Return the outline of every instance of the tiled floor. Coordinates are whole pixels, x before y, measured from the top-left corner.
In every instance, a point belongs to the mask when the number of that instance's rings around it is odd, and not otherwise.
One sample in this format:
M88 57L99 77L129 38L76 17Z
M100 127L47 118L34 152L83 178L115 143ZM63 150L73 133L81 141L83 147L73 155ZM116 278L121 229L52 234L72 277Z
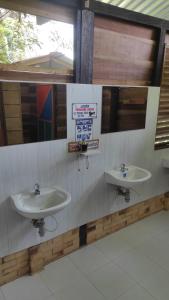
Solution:
M83 248L72 254L46 266L44 271L31 277L23 277L0 288L0 300L106 300L154 300L169 300L169 212L161 212L128 227L114 234L108 236L87 247Z

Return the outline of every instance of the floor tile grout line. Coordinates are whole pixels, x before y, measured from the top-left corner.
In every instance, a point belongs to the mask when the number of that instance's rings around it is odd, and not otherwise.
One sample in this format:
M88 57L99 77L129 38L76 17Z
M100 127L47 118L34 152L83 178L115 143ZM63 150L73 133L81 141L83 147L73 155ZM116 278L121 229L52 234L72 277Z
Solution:
M151 296L153 296L151 297L155 300L160 300L157 298L153 295L152 294L149 290L142 285L140 283L140 281L138 285L143 289Z
M93 284L94 283L90 281L87 275L88 274L83 273L80 268L76 266L76 267L84 277L87 281L89 283L93 286L102 297L106 300L105 296L99 291L101 290L97 290L99 289ZM72 262L73 264L75 263L73 262Z
M1 287L0 286L0 290L4 299L4 300L8 300L5 295Z
M73 265L81 274L87 281L89 283L98 291L100 295L104 297L105 300L106 300L106 299L102 293L93 285L91 281L89 281L89 280L86 275L87 274L85 274L80 270L81 269L77 267L74 263L74 262L71 261L70 257L66 257L68 258L69 258L69 259ZM64 288L60 289L57 289L59 290L55 291L51 289L48 287L48 289L50 289L50 293L52 290L52 294L49 296L51 296L55 295L57 291L60 291ZM73 283L72 281L72 284L76 282L75 280ZM43 282L45 285L45 286L47 285ZM42 277L41 280L43 281Z
M125 294L130 288L132 288L137 285L137 281L131 277L131 275L127 272L122 269L121 266L117 265L115 261L114 263L111 259L110 261L106 263L100 267L98 268L102 268L102 267L107 265L110 264L111 261L115 266L118 266L118 268L127 274L129 274L131 280L132 280L134 284L132 286L128 288L126 292L122 293L121 295L116 298L112 299L114 300L118 300L118 298ZM88 277L88 275L92 273L93 272L98 271L96 270L92 271L87 274L83 273L80 268L77 267L78 269L91 285L105 298L103 299L106 299L105 295L100 291Z
M145 291L155 300L160 300L156 298L155 299L154 295L152 295L149 291L139 284L138 283L129 289L124 293L117 298L116 298L113 300L117 300L121 297L126 295L124 294L127 294L130 289L132 289L137 286L144 290Z
M143 241L138 243L139 244L131 245L130 243L128 244L129 246L128 250L125 251L129 251L133 249L136 250L136 248L138 248L140 244L142 244L151 238L155 238L155 234L153 234L151 235ZM105 255L105 254L96 244L95 246L97 249L98 250L103 254ZM107 256L105 257L107 258L111 261L117 258L118 256L118 254L115 258L111 258ZM149 257L150 256L145 255L144 256L150 259L154 262L156 262ZM127 242L127 238L126 240L123 238L121 239L126 242ZM165 232L167 232L167 230L162 231ZM160 265L163 269L164 267Z
M150 256L145 254L141 254L142 256L148 259L156 265L165 271L169 274L169 270L155 260ZM138 246L136 247L134 247L133 250L137 251Z
M122 240L122 241L128 244L127 245L129 247L128 250L134 248L129 244L127 242L123 237ZM104 253L96 244L95 246L97 249L98 250L104 255L105 255L105 251ZM105 239L106 237L109 238L115 234L113 233L104 237ZM94 242L95 243L98 241L103 241L103 239L100 239ZM107 256L107 258L111 260L111 258ZM118 233L117 231L116 233Z
M46 289L47 287L47 289L50 293L49 297L53 296L54 295L54 291L51 289L50 288L41 277L40 274L41 273L37 273L37 274L39 278L39 279L44 286ZM43 300L43 299L42 298L42 300ZM45 299L44 298L44 300L45 300Z
M139 286L148 292L155 300L160 300L153 295L151 293L148 289L144 287L143 283L140 282L140 280L136 280L136 279L132 277L132 280L136 281L137 285ZM130 275L130 277L134 275L131 275L131 273L123 269L117 262L115 263L119 266L117 267L121 267L121 269L125 272Z
M154 297L155 296L151 294L149 290L147 290L144 286L140 285L140 282L136 280L132 276L132 280L134 280L139 286L145 290L155 299L158 299ZM166 269L161 266L161 264L158 264L148 256L147 255L143 255L143 257L147 257L146 258L151 260L151 261L157 265L158 265L163 269L169 273ZM110 263L110 261L119 267L123 270L120 265L118 265L119 264L115 261L115 257L114 259L110 259L110 257L106 256L107 260L108 258ZM133 249L136 250L137 247L138 249L139 244L135 245L134 246L130 245L129 249L126 251L124 253ZM106 254L98 247L97 248L97 244L96 246L94 241L93 246L98 250L104 255ZM155 237L155 232L153 235L153 233L145 240L147 240L153 237L154 239ZM87 278L87 279L100 293L100 289L99 291L96 286ZM78 268L80 272L86 276L88 274L83 273L80 269L81 268ZM124 271L127 273L128 273L131 277L131 273L127 272L126 272L126 270ZM168 230L163 230L160 232L165 232ZM109 263L105 263L102 267L107 264ZM124 240L126 243L126 240L125 239L121 239ZM93 272L97 270L96 268L94 271L93 269ZM72 263L74 264L73 260ZM140 243L145 243L143 242L142 242ZM117 255L116 259L118 257ZM92 272L91 270L90 274ZM119 298L118 296L117 300ZM113 233L112 234L113 236Z
M71 257L69 257L71 261L78 269L82 274L87 275L91 273L92 272L97 271L97 269L104 266L105 265L106 265L112 261L111 259L107 257L105 259L108 261L103 264L88 272L83 272L79 266L78 268L78 266L73 260ZM96 248L97 251L100 252L101 255L104 256L104 253L100 251L100 250Z
M113 300L117 300L121 297L128 293L128 291L132 289L137 286L137 283L134 284L134 285L130 287L124 292L118 296L116 296L118 297L113 299Z

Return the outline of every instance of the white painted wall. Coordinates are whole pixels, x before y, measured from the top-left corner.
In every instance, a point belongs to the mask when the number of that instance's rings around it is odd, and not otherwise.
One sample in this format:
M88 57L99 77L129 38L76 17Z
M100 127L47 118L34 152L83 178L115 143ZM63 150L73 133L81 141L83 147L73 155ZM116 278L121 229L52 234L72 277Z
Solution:
M149 89L146 124L146 129L141 130L100 135L101 119L101 86L89 85L67 84L67 90L68 116L67 120L68 124L68 139L64 140L32 144L4 147L0 148L0 256L4 256L8 254L28 247L56 236L62 233L85 223L121 209L127 206L123 198L118 196L111 185L104 184L104 170L119 166L122 162L134 164L149 169L153 175L150 181L141 185L136 191L132 191L132 198L128 206L133 204L163 193L169 189L169 171L161 168L161 157L169 151L168 149L158 151L154 151L154 140L159 98L159 88L151 87ZM37 232L30 223L30 221L20 216L12 210L7 199L10 194L19 192L25 189L32 189L36 182L39 182L41 186L47 186L58 185L70 192L72 196L72 201L71 205L57 215L58 227L56 231L52 233L46 233L45 238L40 238ZM80 162L81 172L78 172L78 162L76 154L67 154L67 142L74 139L74 121L71 120L71 116L72 102L83 102L90 101L98 103L98 119L94 121L94 125L93 138L100 138L100 145L101 155L90 158L90 169L86 171L84 158ZM47 225L51 227L54 222L48 218Z

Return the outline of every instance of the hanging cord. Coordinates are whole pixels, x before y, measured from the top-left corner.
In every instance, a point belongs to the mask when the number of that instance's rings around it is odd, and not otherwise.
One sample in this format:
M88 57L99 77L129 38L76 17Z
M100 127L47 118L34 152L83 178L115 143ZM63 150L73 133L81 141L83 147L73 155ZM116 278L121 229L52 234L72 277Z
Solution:
M43 228L48 232L52 232L56 231L58 224L58 223L55 216L47 216L51 218L55 221L55 227L52 229L50 229L46 227Z
M87 155L86 157L86 168L88 171L89 167L89 159Z
M140 193L137 192L134 188L130 188L131 191L135 192L135 193L140 199Z
M78 172L81 172L80 165L80 155L78 153Z
M83 158L81 159L85 158L86 170L90 169L89 168L89 157L87 156L85 157L80 157L82 156L78 154L77 159L77 168L78 172L81 172L80 162L81 158Z

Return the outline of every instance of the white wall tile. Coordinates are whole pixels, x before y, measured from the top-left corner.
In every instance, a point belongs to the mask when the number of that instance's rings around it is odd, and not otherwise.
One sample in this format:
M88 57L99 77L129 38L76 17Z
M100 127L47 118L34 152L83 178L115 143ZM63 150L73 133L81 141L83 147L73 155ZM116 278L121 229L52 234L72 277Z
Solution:
M153 87L149 88L146 124L146 129L140 130L100 135L101 125L101 99L102 87L94 85L67 84L67 112L68 138L63 140L7 147L0 148L0 257L54 237L68 230L100 217L116 211L133 204L163 193L169 189L169 171L161 167L161 156L167 153L169 149L154 151L154 138L156 126L156 119L158 110L159 94L160 89ZM9 201L7 200L10 194L19 192L26 189L32 189L36 182L39 182L41 186L49 186L58 185L70 192L72 197L72 202L65 210L60 212L55 216L57 220L57 229L53 232L47 232L44 238L40 238L37 232L30 223L30 221L18 215L11 209ZM100 146L101 154L97 156L89 158L90 168L86 171L85 159L80 159L78 164L77 155L67 153L67 142L75 139L75 121L71 119L72 113L72 102L94 102L98 103L98 118L94 120L93 138L100 138ZM129 204L126 204L123 198L118 196L112 185L107 185L104 180L104 171L118 166L123 162L134 164L149 169L152 173L152 178L149 182L145 183L131 192L131 200ZM51 229L55 227L55 221L51 218L46 219L46 227ZM77 170L80 164L80 172Z

